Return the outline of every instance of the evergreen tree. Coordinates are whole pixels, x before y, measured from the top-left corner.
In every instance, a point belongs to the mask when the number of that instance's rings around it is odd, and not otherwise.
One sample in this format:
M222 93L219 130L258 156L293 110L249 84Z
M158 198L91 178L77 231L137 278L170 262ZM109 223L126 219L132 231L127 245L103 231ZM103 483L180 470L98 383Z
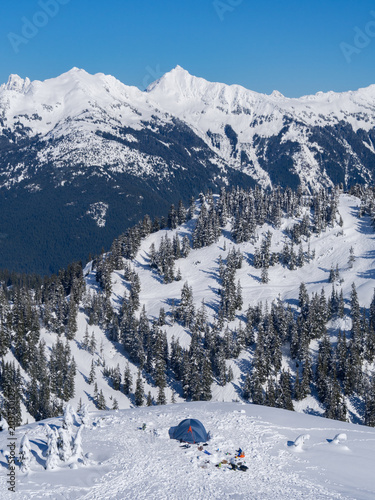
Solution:
M136 382L135 397L135 402L136 406L142 406L144 403L144 386L143 381L141 377L141 373L139 370Z
M294 409L291 396L292 392L292 384L291 377L290 373L283 370L280 375L279 388L277 399L276 403L278 407L293 411Z
M299 293L299 307L303 318L306 319L309 311L309 302L310 302L306 287L307 286L303 283L300 284Z
M93 331L92 333L88 347L89 352L90 354L94 354L97 347L96 339Z
M316 384L318 393L320 400L324 403L329 395L328 379L331 367L332 351L331 344L327 335L325 334L319 346L318 353L316 372Z
M365 407L365 425L372 426L370 427L375 427L375 376L373 376L371 382L367 391L366 390Z
M84 349L88 351L89 349L90 343L90 339L88 329L88 325L86 324L85 332L82 344L83 349Z
M191 249L190 242L190 241L187 235L185 235L182 240L182 246L181 253L182 257L186 258L189 254Z
M129 395L132 389L132 377L130 369L129 363L127 363L124 374L123 383L123 391L125 395Z
M195 310L193 303L193 294L192 289L186 281L182 287L181 294L181 299L179 305L177 309L177 318L182 322L185 327L189 327L192 326Z
M354 250L352 246L351 246L349 251L349 255L348 262L349 268L353 268L353 265L356 259L354 254Z
M303 267L305 261L304 250L303 252L302 242L299 246L298 253L297 257L296 262L297 267Z
M338 314L340 318L342 318L344 317L345 307L343 294L343 290L341 289L339 297L339 299Z
M271 407L275 407L276 400L276 396L275 385L272 379L270 377L267 382L267 387L264 400L264 405Z
M300 392L301 392L301 397L302 399L310 395L311 391L311 386L313 379L313 374L310 355L309 353L306 353L303 362L302 376Z
M212 367L210 360L206 357L204 355L202 361L201 378L201 394L200 399L204 401L208 401L212 399L212 394L211 387L213 382Z
M329 281L330 283L334 283L336 280L336 275L335 271L333 267L333 265L331 265L331 268L329 274Z
M251 377L249 373L247 373L243 387L242 394L242 395L245 400L249 400L250 396L251 398L252 388Z
M68 433L64 428L60 428L58 432L59 432L57 442L57 446L60 460L65 461L69 459L71 455L71 451L70 436Z
M347 408L346 407L341 390L338 380L337 381L335 370L332 376L329 380L328 384L328 393L325 399L326 408L324 416L327 418L329 418L337 420L346 421Z
M64 411L62 426L62 428L68 431L69 435L69 437L72 433L72 428L74 424L74 411L70 404L66 404Z
M146 405L148 406L152 406L153 404L153 399L151 393L151 391L149 391L147 396Z
M166 323L166 319L165 310L162 306L159 311L158 325L160 326L164 326Z
M178 225L181 225L185 223L187 216L186 210L183 204L181 199L180 198L177 210L177 217Z
M72 451L73 453L73 457L77 460L81 458L82 458L83 454L82 445L82 432L84 425L81 425L78 429L78 430L74 438Z
M261 276L261 281L264 285L265 284L269 282L268 268L264 267L262 267Z
M164 388L163 387L159 387L157 399L157 404L160 405L165 405L167 403L165 395Z
M68 312L67 325L66 332L66 336L68 340L73 340L77 331L78 327L77 326L77 318L78 308L76 303L75 302L73 297L71 297L69 303Z
M98 395L98 386L96 381L94 385L93 397L95 404L97 403Z
M113 372L112 377L112 382L114 390L120 390L121 386L121 376L120 367L118 363L117 365Z
M57 437L54 431L47 425L48 438L47 445L47 458L45 466L46 469L49 470L55 469L59 463L59 455L57 445Z
M294 385L294 399L296 399L298 401L302 400L304 396L303 395L301 388L301 386L298 368L297 367L296 373Z
M96 406L97 406L98 410L106 410L107 408L105 398L102 389L101 389L98 395Z
M168 217L168 221L167 223L169 228L172 229L173 229L177 228L178 222L178 215L175 209L175 206L172 204L169 211Z
M256 404L262 405L264 403L264 399L262 386L261 381L259 377L259 375L256 369L254 369L252 373L251 382L251 386L250 397L253 403Z
M91 363L90 374L89 372L88 382L90 385L94 383L95 381L96 376L95 371L94 361L92 359Z

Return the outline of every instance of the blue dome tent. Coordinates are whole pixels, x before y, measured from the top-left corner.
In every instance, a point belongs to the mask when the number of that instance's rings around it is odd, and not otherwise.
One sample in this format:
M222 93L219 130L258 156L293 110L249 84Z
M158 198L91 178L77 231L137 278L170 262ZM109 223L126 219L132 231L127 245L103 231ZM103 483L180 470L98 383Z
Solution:
M175 427L170 427L169 434L171 439L175 439L189 443L193 444L207 441L209 438L208 434L203 425L199 420L193 419L186 419L181 421L179 425Z

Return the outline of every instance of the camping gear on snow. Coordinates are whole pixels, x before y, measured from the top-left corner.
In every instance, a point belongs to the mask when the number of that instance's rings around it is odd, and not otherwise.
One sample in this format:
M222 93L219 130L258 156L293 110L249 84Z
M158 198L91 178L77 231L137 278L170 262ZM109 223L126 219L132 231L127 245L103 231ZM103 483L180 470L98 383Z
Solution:
M169 435L171 439L176 439L185 442L193 444L202 442L206 442L209 438L207 433L202 423L195 419L186 419L181 421L179 425L175 427L171 427L169 430Z

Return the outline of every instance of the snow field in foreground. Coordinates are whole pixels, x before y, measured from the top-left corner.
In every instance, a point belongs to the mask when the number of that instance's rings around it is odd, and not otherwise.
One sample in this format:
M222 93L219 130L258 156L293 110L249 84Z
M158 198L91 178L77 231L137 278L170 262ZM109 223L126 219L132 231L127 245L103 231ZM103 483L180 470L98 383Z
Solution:
M373 499L375 494L375 485L373 480L375 429L260 406L231 403L215 403L199 402L108 412L92 412L90 424L83 430L82 439L85 464L80 461L75 469L62 462L52 471L45 471L46 436L43 422L28 425L17 429L18 444L27 429L33 456L31 472L24 474L17 470L17 494L8 495L6 485L6 433L0 433L0 465L2 472L0 480L0 498L35 499L53 498L58 499L199 499L235 498L252 499L325 499L342 498ZM169 439L168 430L185 418L198 418L213 436L201 452L196 444L184 449L178 441ZM227 467L217 468L219 462L233 458L238 447L245 451L246 472L231 470ZM48 424L61 427L61 419L49 419ZM299 437L307 435L311 436L309 440ZM298 454L295 444L298 440Z

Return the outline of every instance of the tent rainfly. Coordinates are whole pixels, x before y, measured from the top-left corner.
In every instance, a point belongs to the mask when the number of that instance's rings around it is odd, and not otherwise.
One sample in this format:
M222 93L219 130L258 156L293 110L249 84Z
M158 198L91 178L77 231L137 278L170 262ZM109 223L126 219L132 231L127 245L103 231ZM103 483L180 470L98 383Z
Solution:
M206 442L209 438L208 434L205 429L203 425L199 420L193 419L186 419L181 421L179 425L175 427L170 427L169 432L170 438L193 444L202 442Z

